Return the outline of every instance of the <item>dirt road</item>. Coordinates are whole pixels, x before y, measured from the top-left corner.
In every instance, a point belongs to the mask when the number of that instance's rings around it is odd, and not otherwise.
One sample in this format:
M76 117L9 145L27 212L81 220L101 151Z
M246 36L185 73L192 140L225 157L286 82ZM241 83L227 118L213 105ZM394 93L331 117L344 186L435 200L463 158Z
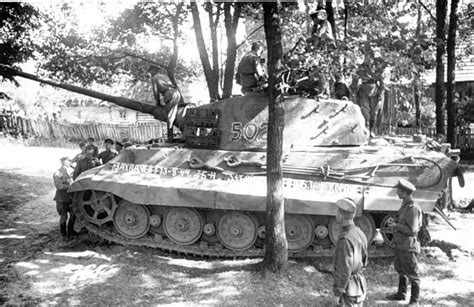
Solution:
M248 306L263 305L330 305L333 301L331 290L332 277L315 269L330 269L331 259L320 259L297 262L291 261L288 271L280 278L271 275L264 276L255 269L261 259L230 261L220 261L188 260L153 250L112 245L85 234L70 242L61 242L57 224L58 220L53 201L52 173L59 165L58 159L65 155L73 156L77 150L0 145L0 251L0 304L85 305L93 304L150 305L240 305ZM450 217L459 230L455 233L436 217L431 223L430 230L434 239L447 241L434 244L440 247L426 247L421 255L422 289L422 304L443 304L474 305L474 244L471 230L474 225L474 215L465 213L450 213ZM397 277L390 259L371 260L365 274L369 284L368 305L386 305L382 298L394 289Z

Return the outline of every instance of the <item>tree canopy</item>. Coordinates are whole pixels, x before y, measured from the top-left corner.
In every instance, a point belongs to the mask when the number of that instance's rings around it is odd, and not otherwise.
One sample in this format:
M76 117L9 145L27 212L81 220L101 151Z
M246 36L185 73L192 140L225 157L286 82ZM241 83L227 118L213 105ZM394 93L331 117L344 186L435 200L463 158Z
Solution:
M0 63L15 67L32 57L37 46L34 42L33 35L33 30L39 27L39 13L37 9L28 3L14 2L0 4ZM4 71L0 71L0 76L14 82L13 76Z
M107 2L95 5L102 13L104 22L85 31L81 26L76 3L63 3L59 6L38 6L22 3L1 4L2 21L0 28L4 37L12 37L3 43L1 63L9 65L19 64L34 56L38 69L49 77L63 81L78 83L82 85L99 84L114 85L125 80L134 83L147 80L147 67L151 64L163 67L175 82L180 83L192 77L206 76L211 99L231 96L236 62L252 40L264 41L263 18L261 7L258 3L219 2L215 1L202 4L169 3L159 2L130 4L115 14L110 14ZM395 1L384 1L384 5L354 2L326 1L322 2L292 2L284 4L280 13L282 20L282 44L285 55L292 50L304 59L297 68L288 66L288 70L313 68L325 73L331 80L338 72L350 80L368 52L373 55L375 64L380 68L379 74L388 82L419 82L420 74L435 66L435 29L434 4L429 2ZM294 47L301 38L306 39L313 24L309 14L320 8L325 8L329 15L335 39L334 47L327 50L298 51ZM465 33L468 26L463 17L468 10L461 0L459 11L460 20L459 33ZM196 36L188 35L198 29ZM194 61L187 60L193 55Z

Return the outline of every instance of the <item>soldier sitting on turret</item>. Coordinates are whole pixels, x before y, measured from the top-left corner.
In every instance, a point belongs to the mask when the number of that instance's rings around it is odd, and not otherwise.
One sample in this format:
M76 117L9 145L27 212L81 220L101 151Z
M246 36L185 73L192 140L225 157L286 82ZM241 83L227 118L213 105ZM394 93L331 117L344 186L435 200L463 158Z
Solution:
M342 77L340 73L337 73L335 76L334 91L334 95L336 99L342 99L349 100L351 97L351 92L347 85L343 82Z
M327 19L327 13L323 8L309 15L311 16L313 22L313 26L311 30L310 36L307 40L307 43L312 45L316 47L322 48L327 42L330 46L334 47L334 38L331 25Z
M266 81L264 72L261 65L260 58L261 54L263 51L263 45L259 42L254 42L251 47L251 51L245 55L241 60L238 66L236 78L236 82L242 86L241 90L243 94L254 91L261 84Z
M181 95L179 91L176 86L172 83L171 79L165 74L161 73L159 68L156 66L151 66L148 70L151 80L152 88L154 97L158 106L163 106L167 114L168 141L172 142L173 138L173 125L176 119L179 104L181 100ZM160 100L160 94L163 97Z

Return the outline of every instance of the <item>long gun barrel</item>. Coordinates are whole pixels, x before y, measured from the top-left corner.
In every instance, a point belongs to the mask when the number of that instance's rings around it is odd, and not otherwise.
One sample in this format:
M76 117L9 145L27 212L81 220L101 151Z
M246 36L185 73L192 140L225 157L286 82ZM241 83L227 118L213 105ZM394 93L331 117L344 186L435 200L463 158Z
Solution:
M156 106L126 98L114 96L88 89L73 85L63 83L55 81L50 79L38 77L38 76L17 70L9 66L0 63L0 69L3 69L14 75L56 87L91 97L107 101L126 108L149 114L153 115L156 108Z

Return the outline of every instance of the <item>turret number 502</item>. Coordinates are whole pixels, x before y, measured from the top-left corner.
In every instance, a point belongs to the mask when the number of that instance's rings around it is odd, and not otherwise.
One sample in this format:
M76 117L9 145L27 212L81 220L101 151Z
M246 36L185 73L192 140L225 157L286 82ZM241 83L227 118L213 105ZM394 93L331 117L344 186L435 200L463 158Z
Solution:
M254 123L248 122L244 124L241 122L233 122L231 128L231 132L230 141L238 141L242 139L249 141L266 141L267 137L268 123L264 122L259 125Z

